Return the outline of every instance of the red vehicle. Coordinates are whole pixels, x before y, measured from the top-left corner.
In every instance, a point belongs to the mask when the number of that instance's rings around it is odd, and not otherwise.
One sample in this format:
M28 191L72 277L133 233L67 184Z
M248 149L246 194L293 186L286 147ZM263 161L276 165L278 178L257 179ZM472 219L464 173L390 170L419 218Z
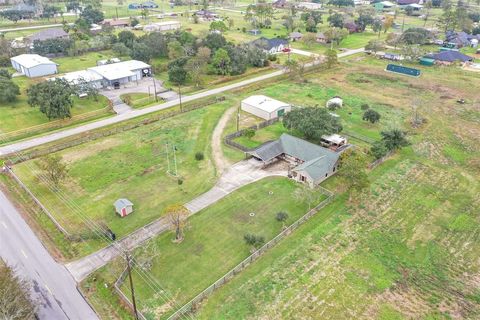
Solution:
M281 50L283 51L282 52L288 53L292 51L291 50L290 48L285 48Z

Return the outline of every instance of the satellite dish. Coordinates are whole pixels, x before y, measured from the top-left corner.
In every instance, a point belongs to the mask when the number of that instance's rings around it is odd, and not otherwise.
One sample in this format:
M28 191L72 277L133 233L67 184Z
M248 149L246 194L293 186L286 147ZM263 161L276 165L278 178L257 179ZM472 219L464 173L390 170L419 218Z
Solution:
M150 70L149 72L149 69L143 69L143 73L145 74L149 74Z

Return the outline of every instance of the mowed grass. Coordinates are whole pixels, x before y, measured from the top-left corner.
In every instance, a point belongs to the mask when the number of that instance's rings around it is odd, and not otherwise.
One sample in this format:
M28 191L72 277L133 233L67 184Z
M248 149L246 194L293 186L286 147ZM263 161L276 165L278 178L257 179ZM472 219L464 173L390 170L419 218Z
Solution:
M480 149L475 139L480 130L475 102L480 83L477 75L452 67L421 68L423 73L419 79L384 73L385 62L372 59L355 57L344 63L349 68L319 79L326 84L341 84L347 92L372 101L380 101L394 110L401 111L401 123L409 132L409 138L412 144L369 173L370 187L349 201L337 176L323 183L328 188L337 191L338 196L335 201L261 259L210 297L195 316L200 319L295 319L299 314L309 319L359 319L477 319L480 315L478 283L476 276L480 270L477 262L480 257L480 232L478 210L480 203L480 168L478 164ZM408 123L412 99L417 99L420 114L428 120L420 129L412 129ZM458 96L464 97L468 102L462 106L455 102Z
M38 168L38 159L19 164L13 169L68 231L92 241L72 244L77 247L80 256L104 244L84 224L85 218L107 226L120 238L161 216L165 207L173 203L185 203L209 189L215 183L215 171L211 162L209 142L211 133L226 105L218 104L214 107L201 109L91 142L62 151L58 153L68 165L68 176L58 192L54 192L43 182L39 183L36 177L41 173ZM113 203L116 199L126 197L134 203L134 213L122 219L113 211ZM177 147L176 156L178 173L184 184L178 184L177 179L166 173L168 166L174 171L173 146ZM197 152L202 152L206 155L204 161L196 161L193 155ZM65 196L75 204L75 211L63 197ZM166 146L168 142L169 157L167 162Z
M145 256L150 257L157 253L152 262L152 266L148 270L165 291L169 293L174 300L177 307L184 304L243 260L249 255L251 247L244 243L243 236L248 233L264 236L266 241L270 240L282 230L282 223L276 220L275 216L280 211L288 212L289 217L285 224L289 225L307 212L308 206L305 202L297 201L293 195L299 185L293 181L285 178L267 178L244 187L191 217L185 232L185 240L179 244L172 242L173 233L164 234L155 239L154 243L147 245L156 247L154 251L139 249L135 252L137 261L145 261ZM164 304L159 296L153 292L148 284L144 282L142 277L134 276L138 298L141 302L140 307L143 313L150 319L166 318L168 314L175 310L175 306ZM315 204L319 202L326 197L319 194ZM126 283L124 292L129 293Z
M27 90L30 86L44 79L31 79L24 77L17 77L12 80L20 87L21 95L17 96L17 100L12 103L8 103L4 105L0 106L0 126L2 133L6 133L18 130L29 128L35 126L48 124L50 122L47 117L36 108L32 108L28 103ZM97 101L91 97L79 99L78 97L73 97L74 105L71 111L73 117L104 108L107 106L107 100L104 96L99 96ZM72 121L64 121L68 124L72 124Z

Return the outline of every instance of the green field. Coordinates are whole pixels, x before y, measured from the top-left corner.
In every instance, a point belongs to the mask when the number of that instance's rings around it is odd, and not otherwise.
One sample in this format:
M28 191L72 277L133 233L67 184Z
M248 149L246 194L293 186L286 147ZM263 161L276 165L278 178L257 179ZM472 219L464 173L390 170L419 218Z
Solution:
M90 241L72 244L80 256L105 244L89 231L84 224L83 215L96 222L105 224L120 237L129 233L161 216L166 205L174 203L184 203L209 189L215 182L215 171L211 163L208 142L214 126L227 105L218 103L215 107L197 110L135 129L88 143L59 152L60 156L68 163L68 177L61 187L60 192L53 192L43 183L38 183L37 159L16 165L14 170L69 231ZM130 199L135 204L135 213L122 219L113 212L113 201L123 197ZM166 173L168 166L174 169L173 150L174 144L177 149L176 156L178 172L183 184L178 184L177 179ZM77 210L72 211L69 203L63 201L62 196L68 192L68 198L76 204ZM195 161L194 154L199 151L205 152L205 160ZM169 162L167 162L165 143L169 143Z

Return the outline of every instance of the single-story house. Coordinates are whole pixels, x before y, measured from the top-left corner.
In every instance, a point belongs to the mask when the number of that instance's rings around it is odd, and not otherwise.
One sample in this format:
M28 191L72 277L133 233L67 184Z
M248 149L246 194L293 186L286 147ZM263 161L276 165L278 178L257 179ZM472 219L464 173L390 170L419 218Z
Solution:
M383 53L377 55L380 56L378 57L385 59L393 61L397 61L404 60L404 57L402 55L394 53Z
M111 19L113 20L104 20L102 23L102 24L112 26L110 27L121 28L126 27L130 25L130 21L129 20L121 19L115 20Z
M461 62L470 62L474 60L474 58L464 54L458 51L450 50L448 51L444 51L433 54L429 54L424 57L430 58L435 60L436 64L447 64L447 65L458 61Z
M202 9L197 11L194 14L201 17L205 19L213 19L218 17L218 14L214 13L214 12Z
M319 10L322 8L322 4L321 3L307 2L299 2L295 4L298 9L313 10Z
M282 134L278 140L269 142L262 145L256 149L246 153L266 165L270 164L279 160L284 160L290 164L289 177L299 182L307 183L311 188L337 172L340 153L292 136L287 134Z
M119 199L114 202L114 208L116 213L122 217L124 217L128 215L133 212L133 203L127 199L123 198Z
M275 118L280 117L291 111L291 106L287 103L273 99L269 97L262 95L253 95L241 101L241 109L265 120L270 120Z
M444 41L453 45L457 48L460 48L468 46L472 46L476 43L478 46L478 41L480 41L480 35L473 35L462 31L460 32L451 31L447 31L445 35L446 37L446 41Z
M414 4L420 4L420 0L397 0L396 3L400 6L406 6Z
M272 3L273 7L278 8L284 8L288 6L288 2L285 0L277 0Z
M96 73L102 77L102 87L112 87L117 88L130 82L138 81L145 77L151 76L151 66L141 61L135 60L129 60L116 63L112 63L93 67L87 69L87 71L91 71Z
M316 34L316 41L319 43L326 44L328 42L328 38L326 37L324 33L320 32Z
M258 47L264 50L268 53L273 54L284 51L283 50L283 49L288 48L288 41L284 39L278 38L274 38L270 39L263 37L260 38L255 40L251 42L250 43L250 44Z
M158 22L147 25L143 27L143 30L147 32L164 32L169 31L176 30L180 29L181 25L180 21L166 21L162 22Z
M321 138L321 143L327 147L335 151L336 151L343 147L343 146L347 146L348 140L347 142L347 138L344 137L337 134L333 134L331 135L323 135Z
M33 43L35 41L43 41L51 39L55 39L59 38L64 39L68 39L69 37L68 33L66 32L61 28L52 28L50 29L45 29L35 33L34 34L27 37L26 38L29 42Z
M41 56L37 54L23 54L10 58L12 66L17 72L21 73L30 78L38 77L55 74L58 72L56 63L45 57Z
M303 34L299 32L293 32L289 34L289 39L292 41L296 41L300 40L303 36Z

